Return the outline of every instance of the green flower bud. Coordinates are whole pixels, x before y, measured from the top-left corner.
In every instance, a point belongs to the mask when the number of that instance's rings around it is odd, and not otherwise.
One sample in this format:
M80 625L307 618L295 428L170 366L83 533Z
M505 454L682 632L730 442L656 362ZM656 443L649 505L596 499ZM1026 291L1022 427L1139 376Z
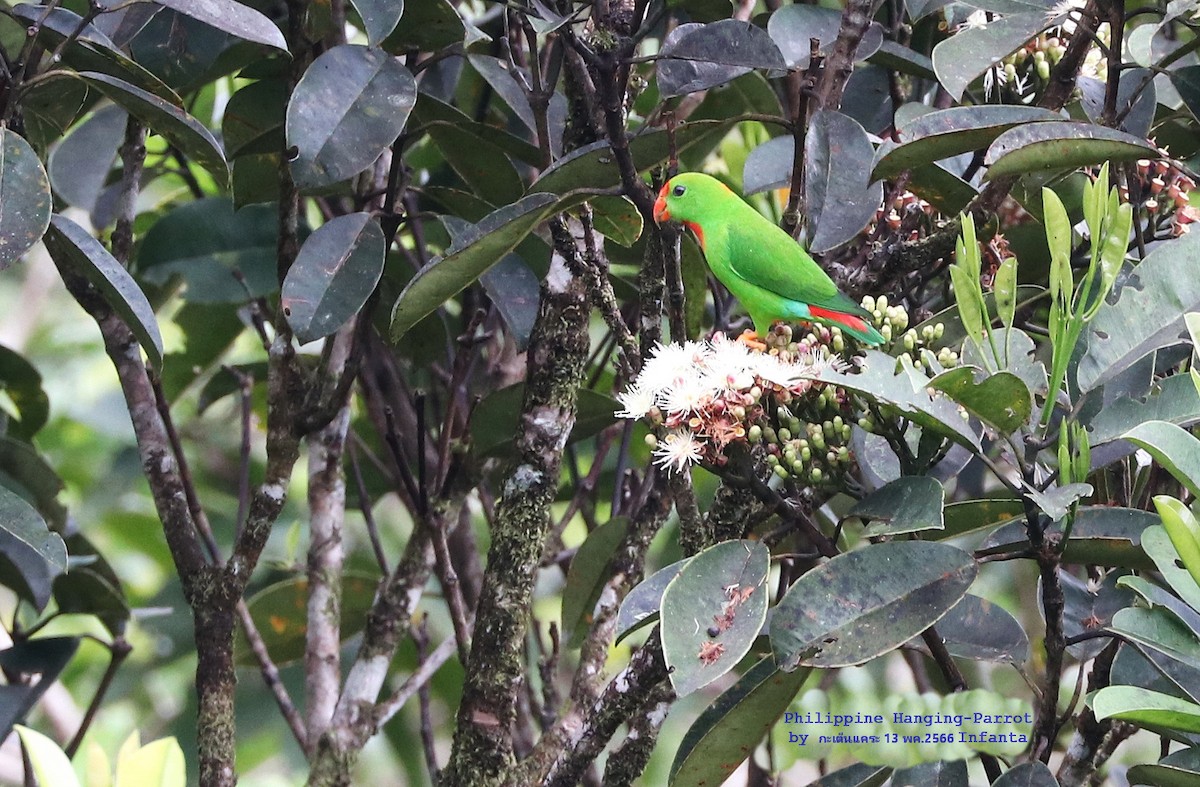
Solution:
M781 465L775 465L772 471L782 479L787 479L790 475L787 469L786 469Z
M875 299L872 295L867 295L862 298L861 305L866 311L873 312L875 309Z
M943 323L937 323L934 327L934 340L940 340L943 336L945 327Z
M810 480L814 483L820 483L823 477L823 474L820 468L815 467L810 471L809 476Z
M838 450L837 455L838 460L842 462L848 462L850 459L849 449L845 446L841 446Z
M652 433L645 435L644 441L646 445L652 448L656 447L658 444L658 440L656 435Z
M766 459L766 463L771 467L777 466L780 460L778 456L774 454L768 454Z
M755 444L761 442L763 435L763 431L760 425L756 424L751 426L747 432L747 437L750 442Z
M1045 60L1041 60L1036 63L1036 71L1039 78L1042 82L1049 82L1051 67L1050 63Z
M849 424L847 424L842 427L842 432L841 436L843 441L849 441L851 437L851 428Z
M800 452L800 458L805 462L811 461L812 455L811 448L807 447L802 448Z
M780 428L777 433L780 442L786 442L790 440L792 436L790 431L786 428Z
M874 424L871 418L863 416L858 420L858 424L865 432L872 432L874 428Z
M888 300L886 295L879 295L876 300L876 308L882 311L886 311L888 304Z
M801 475L804 470L804 464L800 461L796 461L792 462L791 467L793 473L797 475Z

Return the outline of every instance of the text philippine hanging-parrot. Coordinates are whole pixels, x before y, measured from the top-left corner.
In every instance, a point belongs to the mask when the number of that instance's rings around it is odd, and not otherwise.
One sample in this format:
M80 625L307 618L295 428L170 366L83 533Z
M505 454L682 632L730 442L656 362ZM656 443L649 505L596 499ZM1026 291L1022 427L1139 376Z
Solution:
M663 187L652 210L656 222L680 221L694 232L714 275L748 311L759 337L766 335L774 321L805 321L834 326L868 347L883 343L884 338L866 319L870 313L849 299L795 240L715 178L701 173L683 173L669 180ZM742 336L749 343L754 337Z

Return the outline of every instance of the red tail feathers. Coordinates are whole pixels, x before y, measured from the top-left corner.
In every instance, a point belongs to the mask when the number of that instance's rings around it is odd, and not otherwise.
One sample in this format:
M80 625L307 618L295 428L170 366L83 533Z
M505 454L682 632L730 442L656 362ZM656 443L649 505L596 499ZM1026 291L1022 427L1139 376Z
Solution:
M810 305L809 310L814 317L828 320L851 329L851 330L862 333L870 333L870 329L863 319L856 316L821 308L816 306Z

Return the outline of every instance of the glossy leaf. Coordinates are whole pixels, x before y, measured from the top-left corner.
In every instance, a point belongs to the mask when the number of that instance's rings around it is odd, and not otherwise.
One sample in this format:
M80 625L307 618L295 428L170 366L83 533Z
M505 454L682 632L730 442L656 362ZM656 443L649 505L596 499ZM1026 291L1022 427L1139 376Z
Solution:
M188 113L166 100L122 79L104 73L84 71L79 73L80 77L166 139L211 173L223 185L228 178L228 167L221 146L207 129Z
M58 265L86 278L100 293L109 305L127 324L145 351L150 365L157 368L162 366L163 343L153 308L140 288L125 268L89 233L65 216L55 214L46 237L47 248Z
M0 665L8 677L8 684L0 688L0 734L7 738L15 723L24 719L44 693L54 685L76 653L80 640L76 637L40 637L15 643L0 651Z
M704 59L675 59L671 55L686 37L705 29L706 25L694 22L678 25L669 32L663 42L656 68L656 77L660 93L665 99L705 90L731 81L753 70L750 66L725 64Z
M1041 108L997 105L983 105L949 108L924 114L897 128L899 144L881 147L872 171L872 178L893 178L902 171L922 168L936 161L987 148L1001 133L1024 124L1062 120L1059 114Z
M1060 170L1099 164L1108 161L1131 161L1144 158L1157 158L1159 154L1155 148L1144 140L1124 132L1093 124L1058 121L1019 126L1003 133L990 145L983 164L988 167L984 180L990 180L998 177L1050 170Z
M1120 583L1115 573L1110 573L1101 581L1083 580L1066 571L1060 569L1058 578L1064 599L1063 624L1064 635L1069 639L1108 626L1116 613L1134 602L1134 594ZM1098 655L1107 643L1101 639L1091 639L1078 642L1068 647L1068 652L1077 659L1085 661ZM1039 594L1045 589L1039 579Z
M1200 65L1193 65L1173 70L1169 72L1171 83L1176 89L1188 110L1196 119L1200 121Z
M430 138L447 162L468 188L490 204L502 206L514 202L521 196L524 186L522 178L502 150L485 136L478 136L470 130L450 123L437 122L429 126Z
M608 568L628 530L629 522L626 517L614 517L591 532L572 558L562 596L562 635L569 648L577 648L581 646L592 622L592 614L606 584L612 578Z
M276 153L284 148L284 129L287 95L286 85L280 79L264 79L241 88L231 96L224 112L222 123L223 140L229 159L250 154Z
M675 691L682 696L702 688L729 671L746 655L762 628L767 609L769 591L766 583L770 566L770 551L758 541L727 541L706 549L692 558L667 587L663 595L661 617L674 623L661 629L663 656Z
M5 269L15 262L43 236L49 222L52 204L49 180L36 153L23 138L8 128L0 128L0 270Z
M370 46L378 46L394 31L404 12L405 6L404 0L350 0L362 20Z
M820 42L818 53L827 56L832 50L840 30L842 13L838 10L821 6L797 4L783 6L770 15L766 30L782 52L788 67L804 69L808 64L811 51L810 39L817 38ZM881 26L877 23L871 23L864 33L854 55L855 62L869 58L881 47L884 38Z
M479 54L471 54L467 57L471 65L504 102L511 108L516 116L527 129L536 132L536 123L535 116L528 97L523 86L509 70L506 64L498 58Z
M472 413L471 430L473 448L479 456L503 455L513 450L513 440L517 432L524 392L524 383L520 383L491 392L481 401ZM615 412L620 406L618 402L609 396L585 388L578 391L576 420L567 443L576 442L594 435L616 421Z
M297 156L291 165L296 184L306 189L330 185L354 176L371 165L401 132L416 101L416 83L411 73L395 58L380 50L354 45L341 45L326 51L310 65L296 87L286 112L286 136L288 144L296 148Z
M1089 442L1094 447L1120 439L1123 434L1138 425L1150 421L1163 421L1184 427L1200 422L1200 396L1192 379L1187 375L1175 375L1157 382L1145 398L1139 399L1122 396L1107 404L1087 423Z
M21 355L0 344L0 389L16 407L16 418L10 416L6 430L9 435L28 441L49 419L49 400L42 386L42 378L36 368Z
M807 787L879 787L885 783L892 772L891 767L885 767L856 763L832 772L808 784Z
M951 655L971 660L1023 664L1029 656L1029 638L1016 618L994 602L968 593L937 623L936 630ZM925 649L923 641L918 638L912 641L915 646Z
M1200 586L1190 572L1181 564L1179 552L1173 544L1165 527L1159 524L1147 528L1142 535L1142 544L1144 550L1170 588L1194 610L1200 610ZM1187 623L1186 617L1176 616Z
M982 498L980 499L948 503L943 510L945 529L930 536L939 539L953 537L994 526L1024 515L1023 502L1015 498Z
M67 552L61 536L50 530L41 515L26 501L6 487L0 486L0 550L22 574L35 570L48 574L51 578L67 569Z
M801 666L831 667L857 665L887 652L934 624L959 602L976 576L977 567L970 555L957 548L933 542L899 541L872 545L840 555L803 575L776 606L769 630L776 661L786 670Z
M779 136L752 149L746 159L742 174L743 194L748 195L784 187L790 184L794 155L795 139L791 136Z
M540 301L540 285L537 277L517 254L511 253L501 258L495 265L483 273L478 280L504 321L518 351L522 352L526 349L535 323Z
M1193 513L1178 499L1165 495L1158 495L1152 499L1162 520L1163 525L1182 563L1194 580L1200 585L1200 524Z
M1043 763L1039 761L1019 763L1002 774L996 781L992 783L992 787L1059 787L1059 783L1049 768Z
M417 323L471 283L513 249L551 212L556 199L550 194L533 194L493 212L476 225L469 235L452 245L443 256L435 260L416 274L405 287L393 308L391 320L391 339L396 342Z
M1028 387L1020 378L1010 372L1002 371L990 375L979 369L966 366L959 366L936 375L929 382L929 387L942 391L983 421L996 428L1003 434L1010 434L1026 424L1031 414L1032 400Z
M600 196L589 201L593 211L593 218L595 229L607 238L627 248L631 247L639 238L643 230L643 218L632 201L625 197Z
M66 74L52 76L47 74L34 83L26 85L21 101L21 107L27 138L36 148L45 149L53 142L63 136L85 109L88 93L86 85Z
M1152 71L1145 68L1128 68L1121 71L1115 105L1116 115L1123 117L1118 128L1139 137L1148 136L1153 120L1157 103ZM1080 75L1077 79L1077 87L1080 93L1081 105L1090 120L1100 124L1106 102L1107 85L1105 80Z
M0 482L29 502L50 524L53 529L61 530L65 527L67 515L65 507L56 498L64 488L63 481L40 453L31 445L8 436L0 436Z
M180 205L159 219L146 234L138 250L138 276L152 283L165 286L174 276L180 276L187 285L186 300L193 303L238 303L275 292L279 285L276 269L276 208L272 205L251 205L235 212L231 203L224 198L207 198ZM194 230L199 225L207 230L201 234ZM235 271L243 278L235 278Z
M700 714L681 741L671 768L670 783L673 787L697 787L720 784L750 755L786 710L810 671L801 668L790 673L779 670L770 655L756 663L731 687L724 692Z
M907 476L893 481L854 504L847 513L846 517L857 517L869 523L864 532L864 537L901 534L929 530L940 530L944 527L943 514L944 489L937 481L929 477Z
M664 57L730 66L739 66L755 69L786 70L787 65L775 42L767 32L745 21L734 19L726 19L704 25L687 33L667 52L660 52L660 58Z
M1200 733L1200 705L1174 697L1139 687L1129 686L1107 686L1092 696L1091 705L1096 718L1102 720L1111 718L1130 722L1149 730L1174 738L1179 738L1181 733Z
M61 748L50 738L29 728L19 725L15 727L32 766L32 771L39 784L54 785L58 787L79 787L80 783L68 758Z
M1155 787L1191 787L1200 781L1200 749L1194 746L1173 752L1155 763L1143 763L1134 765L1126 772L1130 784L1143 784Z
M960 760L951 762L945 761L924 763L908 768L896 770L892 776L891 787L969 787L967 762Z
M872 146L866 133L856 121L838 112L819 109L810 120L805 138L805 207L811 233L810 250L816 253L828 251L854 238L874 218L882 200L882 182L871 182L869 161L872 155Z
M444 0L405 0L402 21L383 42L383 48L390 52L403 52L409 49L432 51L463 41L466 30L464 23L452 4Z
M1129 641L1154 650L1196 669L1200 669L1200 638L1176 617L1163 608L1150 609L1138 607L1130 607L1117 611L1109 628Z
M288 48L287 43L282 34L272 21L255 9L234 0L158 0L161 5L191 17L243 40L266 45L286 52Z
M1063 556L1065 562L1073 564L1089 564L1140 569L1149 569L1152 564L1141 547L1142 533L1157 521L1156 515L1141 510L1111 506L1084 506L1079 508ZM1005 509L1014 519L994 530L978 547L979 555L1003 554L1027 547L1028 541L1023 513L1019 506L1013 506ZM1056 534L1061 538L1061 523L1056 523L1045 529L1048 535ZM947 518L953 506L947 506Z
M933 66L943 87L957 101L961 99L968 86L988 69L1019 48L1047 27L1058 23L1056 17L1041 10L1030 13L1020 13L993 20L986 25L959 30L936 45L932 53Z
M355 213L337 217L318 228L303 244L282 285L281 304L288 322L299 341L304 343L328 336L335 332L361 309L377 285L384 267L386 240L378 223L367 213Z
M620 643L628 635L658 620L661 606L662 596L670 582L675 578L691 558L685 558L656 571L633 588L622 601L618 613L616 628L616 643Z
M1200 310L1200 233L1193 232L1156 246L1134 270L1115 303L1106 303L1100 307L1088 329L1087 351L1079 362L1077 376L1080 389L1086 392L1100 385L1155 350L1180 343L1185 330L1184 313Z

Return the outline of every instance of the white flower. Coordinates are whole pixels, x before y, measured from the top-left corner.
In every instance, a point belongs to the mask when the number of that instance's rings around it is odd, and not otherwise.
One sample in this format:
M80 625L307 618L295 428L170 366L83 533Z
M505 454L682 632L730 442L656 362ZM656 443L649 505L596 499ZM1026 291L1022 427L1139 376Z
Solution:
M1086 4L1085 0L1061 0L1046 12L1046 19L1053 20L1061 16L1066 15L1066 19L1061 22L1060 26L1063 31L1068 34L1074 33L1076 26L1076 16L1071 12L1080 12L1084 8Z
M705 360L707 353L706 344L697 342L688 342L683 345L674 344L666 345L659 344L655 349L653 357L645 364L639 375L638 384L650 390L661 391L677 384L679 380L695 373L695 368Z
M712 342L712 351L706 362L707 373L716 388L731 391L738 391L750 389L754 383L753 374L755 366L755 359L743 345L729 340L719 334Z
M684 429L668 433L658 444L654 452L656 464L671 471L684 471L692 464L700 461L703 454L703 445L690 430Z
M772 355L760 354L756 359L754 370L755 375L764 382L782 388L788 388L796 379L797 375L802 370L795 365L785 363L779 360L777 356Z
M692 374L679 378L674 385L661 391L658 398L658 403L667 413L675 415L698 412L702 410L713 402L718 392L711 377L694 371Z
M656 404L656 392L649 390L638 385L634 385L618 396L618 400L624 406L623 410L616 412L616 416L622 418L639 419L645 417Z

